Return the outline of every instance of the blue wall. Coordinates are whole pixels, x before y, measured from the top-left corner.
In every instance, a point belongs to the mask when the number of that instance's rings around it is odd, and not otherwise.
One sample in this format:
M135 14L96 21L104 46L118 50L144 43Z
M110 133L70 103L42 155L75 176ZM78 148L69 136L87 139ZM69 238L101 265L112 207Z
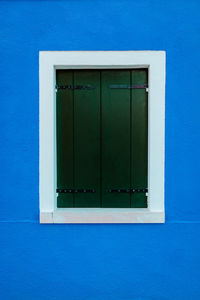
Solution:
M0 291L2 299L111 300L137 300L200 299L199 279L200 275L200 193L199 184L200 162L199 158L200 138L200 125L199 118L200 104L199 89L200 67L199 61L200 35L200 2L196 0L142 0L138 1L124 0L94 1L90 0L64 1L6 1L0 3L0 98L1 102L0 125L1 130L0 163L1 167L0 178L1 185L0 236ZM39 170L39 101L38 68L39 50L167 50L166 112L166 225L39 225Z

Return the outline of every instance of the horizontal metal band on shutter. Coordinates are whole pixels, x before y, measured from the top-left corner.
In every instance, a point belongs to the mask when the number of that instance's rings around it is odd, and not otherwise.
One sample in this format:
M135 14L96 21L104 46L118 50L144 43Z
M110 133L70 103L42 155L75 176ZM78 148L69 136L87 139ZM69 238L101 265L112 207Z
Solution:
M148 189L146 188L142 189L108 189L108 192L111 193L147 193L148 191Z
M126 85L122 84L120 85L109 85L109 88L112 89L144 89L148 88L148 85L147 84L143 84L139 85L140 84L136 85Z
M56 85L56 90L90 90L94 89L94 87L90 85L83 85L85 86L79 85L64 85L60 86Z
M61 189L59 188L55 191L58 193L94 193L97 191L94 189Z

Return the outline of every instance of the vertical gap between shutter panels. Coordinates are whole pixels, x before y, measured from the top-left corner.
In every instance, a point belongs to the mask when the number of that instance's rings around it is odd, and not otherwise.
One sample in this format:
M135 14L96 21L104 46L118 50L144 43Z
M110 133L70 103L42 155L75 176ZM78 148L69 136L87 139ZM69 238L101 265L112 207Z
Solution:
M74 104L74 89L72 89L73 99L73 129L72 127L73 133L73 190L75 187L75 153L74 144L75 146L74 137L74 116L75 118L74 109L75 105ZM74 71L72 71L72 86L74 86ZM75 195L73 192L73 207L75 207Z
M100 207L102 207L102 71L98 71L100 72Z
M130 89L130 189L132 186L132 89ZM130 85L132 85L132 70L128 71L130 72ZM132 196L130 192L130 194L130 206L131 208L131 204Z

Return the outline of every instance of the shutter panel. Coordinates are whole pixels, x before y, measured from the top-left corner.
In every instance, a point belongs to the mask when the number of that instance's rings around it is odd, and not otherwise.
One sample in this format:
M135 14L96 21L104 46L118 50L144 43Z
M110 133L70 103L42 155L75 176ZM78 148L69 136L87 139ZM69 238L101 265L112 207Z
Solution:
M143 189L147 188L147 175L148 145L148 94L145 89L132 89L132 124L131 128L132 134L132 143L131 147L132 157L132 161L131 168L132 172L131 176L132 186L135 189ZM148 83L148 74L147 70L141 70L132 70L132 85L142 85ZM139 193L133 193L131 196L131 207L143 208L147 207L147 198L145 192Z
M102 71L102 207L130 207L130 193L111 192L107 192L111 189L126 189L130 187L130 89L111 89L109 85L116 85L121 84L130 85L130 71L118 70L110 70L106 71Z
M56 100L56 126L57 148L57 188L60 189L69 188L73 188L73 94L72 90L58 90ZM57 78L56 78L58 86L67 85L73 85L73 72L71 71L60 70L56 72ZM58 193L57 206L60 207L73 207L73 194Z
M93 88L89 90L80 89L74 90L74 184L77 189L94 189L95 193L85 193L83 192L74 194L74 207L100 207L100 72L91 70L92 71L74 71L74 86L85 86L89 85Z

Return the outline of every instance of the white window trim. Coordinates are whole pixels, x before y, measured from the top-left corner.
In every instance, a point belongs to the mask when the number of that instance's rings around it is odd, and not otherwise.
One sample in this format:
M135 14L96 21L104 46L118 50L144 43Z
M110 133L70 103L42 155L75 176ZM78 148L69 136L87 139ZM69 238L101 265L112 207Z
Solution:
M165 122L165 51L40 51L39 62L40 112L40 160L39 173L40 219L40 223L165 223L164 202L164 144ZM56 208L56 202L56 122L55 108L56 98L55 91L56 73L56 69L101 69L103 68L111 69L130 68L148 68L149 78L148 111L148 208Z

